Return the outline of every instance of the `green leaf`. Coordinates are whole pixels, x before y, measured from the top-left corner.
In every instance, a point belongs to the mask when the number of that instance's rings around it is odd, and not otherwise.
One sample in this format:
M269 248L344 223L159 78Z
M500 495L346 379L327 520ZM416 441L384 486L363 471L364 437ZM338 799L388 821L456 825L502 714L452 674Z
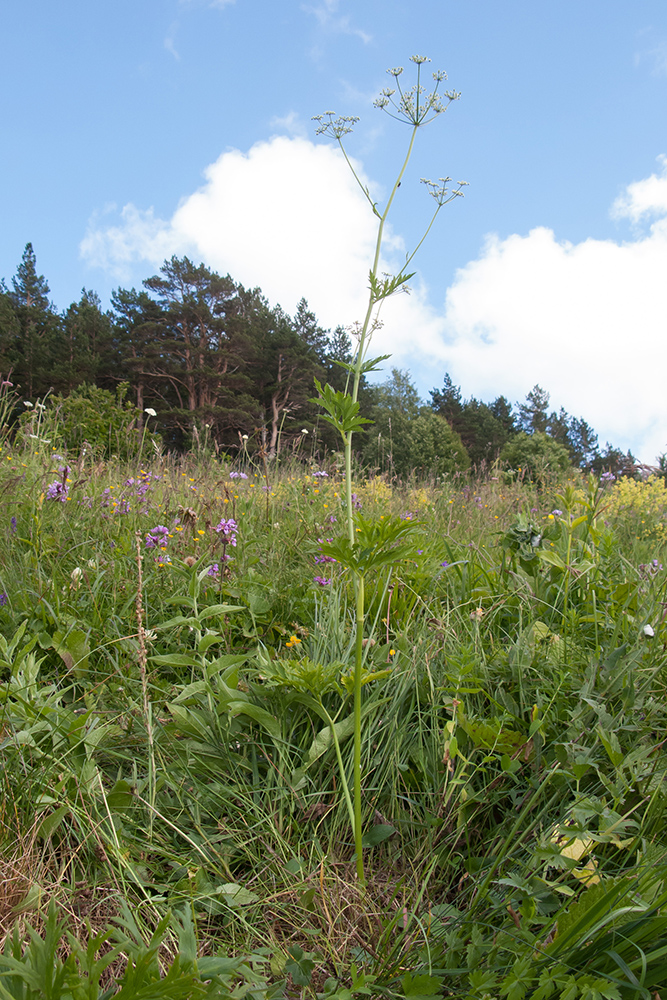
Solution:
M401 978L401 982L403 990L403 996L408 1000L411 998L419 998L419 1000L439 1000L442 994L442 977L422 974L413 976L410 972Z
M217 632L212 631L201 638L197 645L197 649L198 653L203 654L207 652L210 647L216 643L224 641L224 636Z
M382 278L378 278L371 270L369 273L369 285L372 297L376 303L377 302L387 298L404 285L413 277L416 272L408 274L401 274L394 276L389 276Z
M344 439L353 432L372 422L366 418L360 417L359 412L360 405L358 401L354 401L350 395L344 392L335 390L328 383L323 387L318 379L314 379L319 396L310 400L310 401L323 407L326 411L324 418L336 428Z
M241 714L245 714L250 718L257 722L267 730L277 744L282 744L282 738L281 728L274 716L264 709L254 704L240 701L234 701L227 704L228 711L234 716Z
M64 662L68 670L73 670L75 675L79 678L87 674L89 667L88 657L90 652L87 635L82 629L73 629L65 634L59 631L54 632L52 639L54 647Z
M220 616L237 612L246 611L246 607L238 605L222 604L209 606L198 612L199 621L203 621L215 615L220 615Z
M38 835L45 839L49 838L59 825L63 819L70 811L70 807L66 805L59 807L45 817L40 824L37 831Z
M120 813L125 812L132 803L133 799L133 792L132 787L125 779L118 779L110 791L106 796L106 801L108 806L111 811Z
M149 662L159 665L172 666L190 666L197 665L198 656L194 652L186 654L176 653L172 654L156 655L148 657Z
M397 831L394 827L388 824L376 824L363 836L362 843L364 847L372 847L383 842L392 836Z
M179 615L155 626L155 629L159 631L165 630L179 626L185 626L199 629L200 625L199 620L194 617L188 617L181 615Z
M317 734L304 758L304 765L309 766L326 752L333 743L333 736L330 725L326 725ZM354 730L354 715L352 714L334 724L334 727L339 744L353 734Z
M566 565L564 561L557 552L550 549L537 549L537 555L541 561L553 566L563 571L566 569Z
M196 611L196 603L193 597L182 595L165 598L165 603L171 605L186 607Z
M290 959L285 964L284 971L290 975L295 985L303 986L307 986L310 982L315 965L314 957L313 953L305 952L298 945L294 945L289 948Z
M216 889L217 894L223 897L232 906L245 906L258 901L259 896L253 892L236 883L226 883L218 886Z

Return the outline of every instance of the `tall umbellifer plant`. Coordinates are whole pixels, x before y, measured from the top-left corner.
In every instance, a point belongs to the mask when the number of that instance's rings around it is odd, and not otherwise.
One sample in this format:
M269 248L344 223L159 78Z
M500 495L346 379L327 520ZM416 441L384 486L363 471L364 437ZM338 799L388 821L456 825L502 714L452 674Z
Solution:
M447 76L442 70L432 73L434 87L429 92L423 84L423 67L430 59L414 55L410 60L416 67L416 83L407 90L402 85L403 67L387 70L395 85L383 90L375 106L409 128L409 138L405 155L384 208L379 207L359 177L345 149L343 138L351 132L359 118L326 113L313 119L318 122L317 134L335 139L378 222L375 249L369 273L368 301L364 318L357 331L357 347L352 362L342 366L348 370L347 392L337 391L329 384L323 386L316 380L319 402L325 411L325 418L340 432L345 456L345 489L347 516L347 536L321 545L322 552L335 558L351 575L354 583L356 628L354 676L354 830L357 873L361 882L365 882L362 852L361 783L361 713L365 616L365 582L371 571L387 567L415 553L409 537L415 526L412 522L387 519L374 523L355 513L352 494L352 444L354 432L369 422L359 414L358 390L362 376L374 370L388 355L368 358L372 335L378 324L378 311L383 301L397 291L404 288L414 273L408 270L443 206L462 194L465 181L450 187L451 177L440 178L437 182L421 179L435 202L435 208L421 238L394 276L379 273L385 224L412 155L418 131L438 118L461 96L456 91L441 91L440 86Z

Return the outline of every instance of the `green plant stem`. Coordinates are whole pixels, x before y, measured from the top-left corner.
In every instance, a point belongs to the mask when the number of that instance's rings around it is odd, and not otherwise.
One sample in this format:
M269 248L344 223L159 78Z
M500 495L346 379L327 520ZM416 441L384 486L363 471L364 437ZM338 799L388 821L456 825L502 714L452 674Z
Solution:
M364 624L364 575L354 574L356 633L354 684L354 772L353 777L354 799L354 832L357 874L361 884L365 886L362 846L361 783L361 693L362 683ZM370 274L372 278L377 278L385 223L412 154L418 125L414 125L405 157L379 221L374 256ZM352 394L353 401L357 402L363 362L372 330L373 311L377 303L371 282L367 308L362 327L356 354ZM345 459L345 490L347 513L348 537L352 546L355 539L352 494L352 431L343 435ZM344 147L340 144L344 155L349 163Z
M373 278L377 278L385 223L394 199L411 157L418 126L414 125L412 130L407 152L400 170L397 176L383 213L379 221L373 262L370 273ZM357 402L363 362L370 337L373 311L377 301L371 287L355 360L355 369L351 395L354 402ZM352 493L352 433L343 436L345 455L346 499L348 523L348 534L352 544L354 540ZM340 140L339 144L348 163L350 162Z
M384 211L380 218L376 240L375 252L371 272L373 278L377 277L383 236L384 226L394 199L410 160L418 127L417 124L413 127L407 152L404 161L395 181ZM376 304L375 297L371 289L364 321L362 327L356 359L352 395L353 401L357 402L361 373L361 368L367 345L373 310Z
M357 874L361 884L365 886L365 877L363 864L362 841L361 786L361 692L362 688L364 613L364 577L356 574L355 579L356 613L356 634L354 684L354 752L353 761L354 773L353 777L354 795L354 830Z
M355 813L352 801L340 747L340 743L335 728L335 723L326 709L320 697L319 701L320 707L327 720L331 730L340 776L349 816L352 829L355 829Z

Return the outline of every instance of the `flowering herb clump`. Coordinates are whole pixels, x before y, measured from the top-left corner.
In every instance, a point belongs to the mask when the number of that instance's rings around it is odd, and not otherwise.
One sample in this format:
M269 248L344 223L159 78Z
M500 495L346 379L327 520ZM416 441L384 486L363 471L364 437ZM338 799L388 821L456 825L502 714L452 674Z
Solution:
M64 502L68 499L69 485L64 481L53 481L48 487L44 499Z
M237 539L238 523L232 518L221 520L215 528L216 533L218 534L223 546L223 553L220 561L225 562L229 561L230 557L226 552L227 546L231 546L236 547L237 543Z
M156 548L164 549L167 545L167 541L169 534L169 529L163 525L156 525L146 536L145 547L149 549Z
M238 529L238 524L233 518L221 520L215 529L216 533L218 534L223 545L228 545L237 546L236 536Z
M247 473L241 472L233 471L229 473L229 479L248 479Z

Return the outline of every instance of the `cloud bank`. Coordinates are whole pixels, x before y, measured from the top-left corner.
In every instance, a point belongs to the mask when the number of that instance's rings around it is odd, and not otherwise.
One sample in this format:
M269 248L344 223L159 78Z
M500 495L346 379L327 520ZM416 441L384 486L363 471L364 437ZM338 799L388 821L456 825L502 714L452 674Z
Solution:
M667 157L659 157L660 172L628 186L610 209L615 218L629 220L636 229L629 241L587 239L577 244L559 241L552 228L538 227L526 235L488 236L477 258L459 269L440 304L423 284L385 303L382 313L383 327L376 335L378 353L393 352L392 364L410 369L422 392L439 385L446 370L467 394L488 400L502 392L515 402L537 382L550 392L553 405L590 421L604 441L629 448L648 463L667 448L667 399L660 376L667 367ZM334 149L299 137L278 136L253 146L247 153L231 149L205 170L202 188L184 198L169 221L156 218L153 211L125 205L115 225L93 217L81 246L82 257L126 283L142 264L157 270L166 256L187 254L249 286L259 285L272 303L280 302L289 313L304 295L325 327L352 323L364 314L367 275L375 240L375 219L342 158ZM401 239L389 233L387 269L402 248ZM363 181L378 195L358 164Z

